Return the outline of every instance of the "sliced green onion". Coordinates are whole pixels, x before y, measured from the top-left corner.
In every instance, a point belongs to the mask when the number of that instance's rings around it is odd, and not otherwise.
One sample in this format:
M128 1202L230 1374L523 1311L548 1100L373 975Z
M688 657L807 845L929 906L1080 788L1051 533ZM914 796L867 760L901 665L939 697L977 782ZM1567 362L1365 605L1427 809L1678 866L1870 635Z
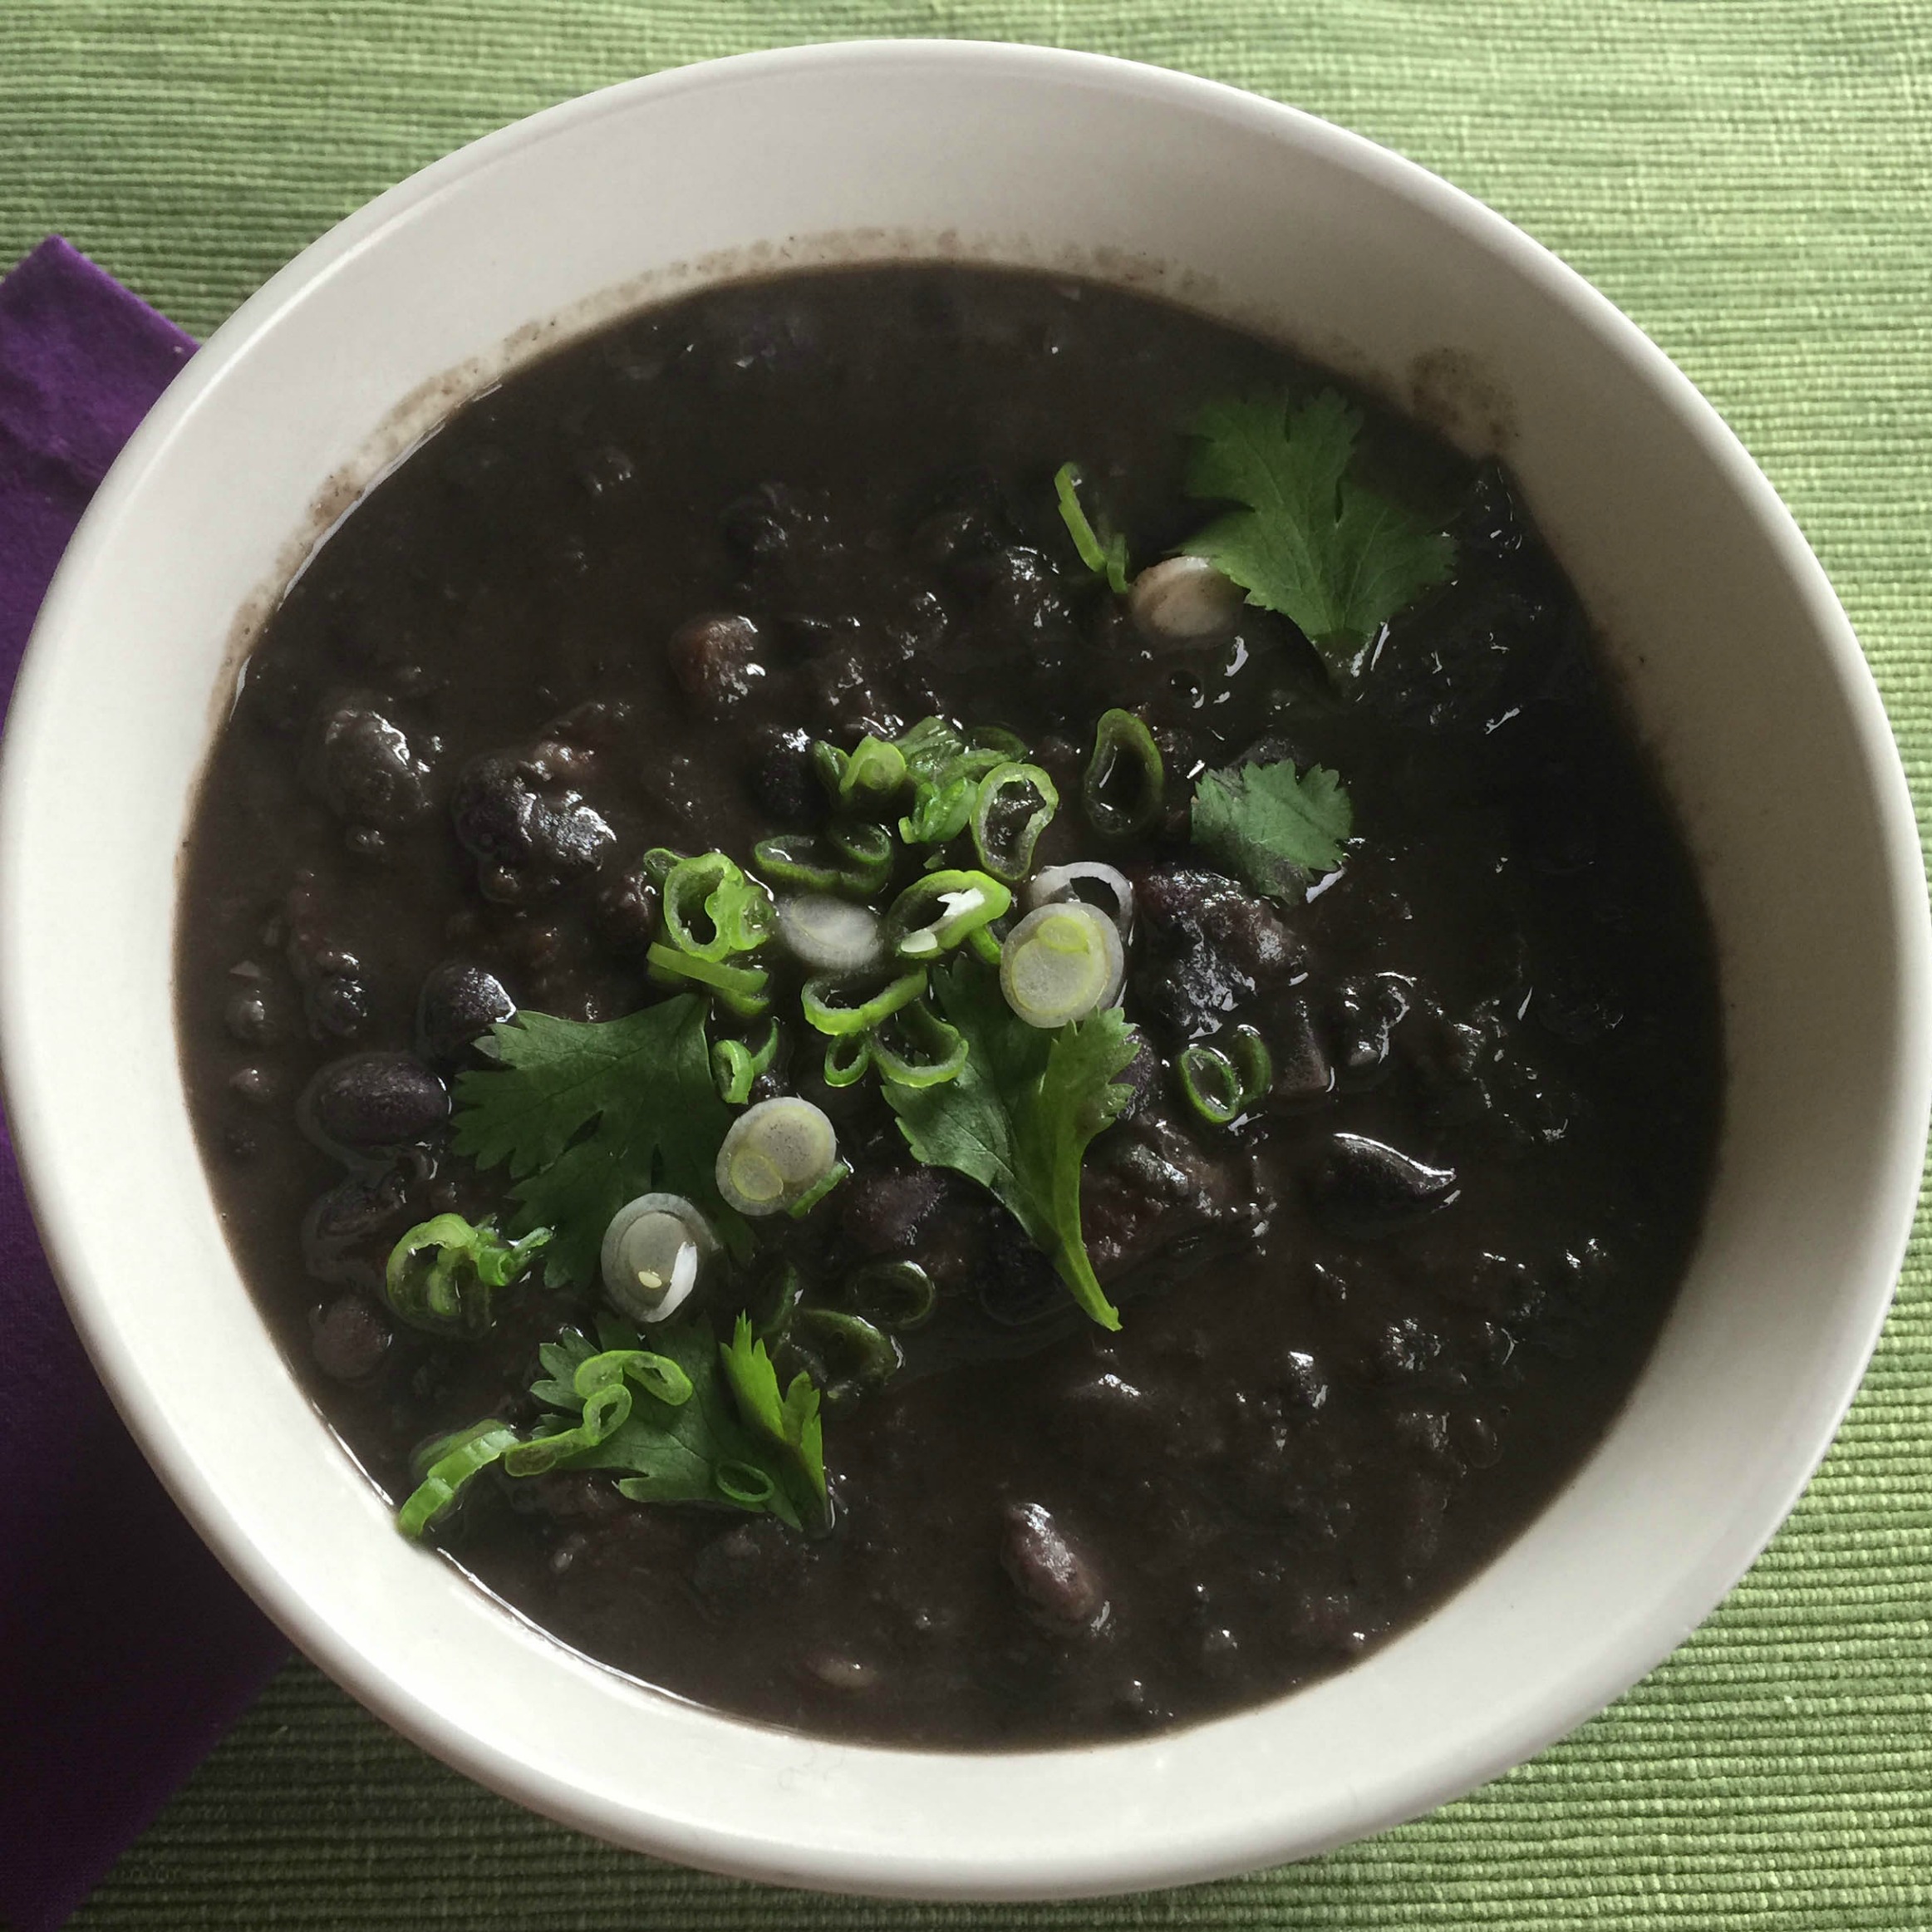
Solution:
M460 1214L445 1213L410 1228L396 1241L386 1261L384 1285L386 1298L393 1312L412 1325L432 1333L479 1335L494 1325L495 1292L516 1281L551 1237L550 1230L538 1229L513 1241L500 1236L489 1218L474 1226Z
M893 856L892 840L884 827L862 821L837 823L824 836L799 833L784 834L760 842L754 848L755 863L765 877L777 882L821 892L838 892L863 897L882 888L890 877Z
M736 967L704 959L658 941L648 948L646 956L649 975L656 983L672 985L687 981L712 992L728 1010L742 1018L759 1018L769 1008L766 990L769 974L762 967Z
M1010 1007L1028 1025L1047 1030L1067 1024L1110 1004L1118 993L1124 975L1124 954L1117 928L1104 913L1079 902L1046 905L1030 913L1013 929L1002 948L1000 982Z
M845 1283L844 1295L858 1314L887 1330L902 1332L921 1326L933 1313L937 1293L927 1270L908 1259L873 1263L858 1270Z
M642 870L653 882L661 887L673 869L686 856L666 847L650 848L645 853L642 863Z
M745 1511L761 1511L770 1506L777 1494L777 1486L769 1473L755 1465L735 1460L723 1460L714 1465L713 1481L721 1497ZM620 1492L639 1500L649 1500L647 1482L642 1479L630 1479L618 1483Z
M752 1084L774 1064L781 1045L781 1035L776 1020L768 1020L762 1042L755 1048L737 1040L724 1039L713 1043L710 1057L713 1075L721 1098L730 1105L745 1105L749 1100Z
M684 1305L698 1285L702 1271L719 1251L718 1238L704 1214L688 1199L675 1194L652 1192L637 1197L619 1209L607 1227L600 1248L599 1267L604 1289L612 1305L642 1325L663 1321Z
M872 1035L863 1030L832 1036L828 1040L823 1056L823 1079L828 1088L839 1089L856 1084L869 1069L872 1058Z
M1240 1076L1230 1059L1214 1047L1197 1043L1184 1049L1175 1064L1187 1102L1201 1118L1213 1124L1225 1126L1238 1118L1242 1111Z
M801 893L782 902L779 909L778 930L782 944L810 971L848 973L868 970L878 964L884 952L880 917L871 907L827 892Z
M967 934L967 946L984 963L996 968L1002 963L1003 940L990 926L975 929Z
M1185 1049L1177 1060L1177 1069L1186 1100L1202 1118L1217 1126L1231 1124L1266 1092L1274 1078L1271 1056L1260 1034L1253 1027L1240 1026L1229 1034L1227 1049L1199 1042Z
M1083 780L1083 804L1089 822L1104 838L1124 838L1145 833L1158 818L1164 802L1166 775L1163 759L1148 725L1133 713L1118 708L1104 712L1097 727L1095 745Z
M978 780L971 774L958 774L942 779L921 779L916 782L912 809L898 822L900 837L908 844L937 846L946 844L967 828L978 794Z
M1045 868L1027 882L1025 898L1030 909L1050 903L1080 900L1082 884L1099 886L1112 902L1111 913L1124 941L1131 937L1136 904L1134 887L1126 876L1116 868L1099 862L1083 861Z
M788 1207L817 1187L838 1163L836 1135L831 1122L819 1107L793 1095L762 1101L738 1117L727 1132L717 1157L715 1176L719 1192L729 1206L750 1217L766 1216Z
M1114 593L1124 593L1128 586L1128 550L1125 538L1116 532L1104 535L1088 519L1077 494L1084 478L1077 465L1069 462L1062 465L1054 479L1059 513L1082 563L1088 569L1104 578Z
M916 781L931 779L964 749L964 741L956 728L944 718L934 715L918 721L896 741L909 776Z
M762 885L747 878L735 863L722 853L713 852L679 861L662 883L662 927L678 951L714 962L758 947L770 936L776 917L770 896Z
M794 1261L780 1257L767 1272L770 1288L767 1297L765 1280L760 1282L755 1291L760 1300L769 1300L769 1311L753 1323L758 1337L769 1341L781 1338L789 1329L804 1292L803 1276Z
M1243 1025L1234 1028L1228 1037L1228 1050L1240 1076L1244 1104L1251 1104L1262 1097L1272 1084L1275 1073L1271 1054L1261 1034L1252 1026Z
M801 1331L825 1345L817 1352L833 1374L827 1379L854 1390L881 1384L899 1369L903 1359L898 1345L878 1325L861 1315L823 1308L809 1308L799 1310L794 1325L794 1342Z
M1054 815L1059 802L1056 786L1047 773L1033 764L1010 762L995 766L981 781L972 819L973 840L983 869L1005 882L1018 882L1030 869L1039 836Z
M515 1445L501 1458L506 1473L523 1478L547 1472L568 1455L598 1447L628 1419L633 1406L632 1394L620 1377L601 1384L584 1394L581 1419L575 1424L562 1425Z
M495 1418L489 1418L428 1444L415 1458L419 1485L401 1504L398 1512L398 1526L406 1536L419 1539L446 1512L469 1480L496 1461L523 1439L515 1429Z
M818 836L793 833L762 840L754 848L754 862L766 878L777 882L820 891L833 890L845 882L842 860Z
M849 754L827 740L814 740L811 748L811 757L814 768L829 799L836 802L845 771L849 761Z
M868 1030L925 992L927 981L927 968L918 966L880 985L876 976L855 980L820 975L807 981L801 990L801 1007L807 1022L821 1033L834 1035Z
M887 882L894 857L892 839L884 826L863 822L835 823L828 834L844 867L845 875L862 895L876 892Z
M925 1089L956 1079L967 1063L968 1045L961 1031L933 1013L922 999L915 1000L869 1034L871 1060L882 1079L907 1088Z
M907 760L897 745L868 735L846 760L837 782L836 799L842 809L873 814L887 809L905 785L907 774Z
M927 873L900 893L884 918L884 937L897 956L910 960L928 961L960 945L976 932L1004 915L1012 904L1010 887L986 873L967 870L943 870Z
M618 1381L631 1381L666 1407L681 1407L691 1399L695 1389L686 1371L675 1359L646 1349L619 1349L602 1351L580 1364L573 1374L574 1393L587 1399L599 1389Z
M1030 757L1030 749L1023 739L1010 730L995 725L978 725L971 728L966 734L967 757L995 754L1000 761L1023 761Z
M849 1163L841 1159L835 1162L822 1177L790 1203L787 1211L793 1219L801 1219L819 1204L849 1176L852 1171Z

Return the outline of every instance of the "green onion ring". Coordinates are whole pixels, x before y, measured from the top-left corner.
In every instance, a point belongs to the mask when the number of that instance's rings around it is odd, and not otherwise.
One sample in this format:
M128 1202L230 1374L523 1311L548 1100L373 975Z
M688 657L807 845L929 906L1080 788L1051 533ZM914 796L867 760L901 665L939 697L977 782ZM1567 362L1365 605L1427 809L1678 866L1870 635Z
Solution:
M1050 775L1038 766L1011 761L997 765L981 780L972 819L972 838L983 869L1010 884L1023 879L1030 869L1038 838L1056 813L1059 801L1057 789ZM1038 801L1014 829L1004 830L994 823L1006 794L1030 790Z
M902 959L929 960L952 949L1010 910L1013 898L1010 887L987 873L971 870L943 870L928 873L902 892L886 915L882 935L891 950Z
M1097 833L1109 838L1124 839L1146 833L1158 818L1165 799L1165 764L1148 725L1133 712L1116 708L1104 711L1098 723L1094 748L1083 779L1082 799L1086 815ZM1124 783L1128 792L1124 801L1112 795Z
M843 1295L857 1313L890 1332L903 1332L919 1327L931 1317L937 1302L937 1289L926 1269L910 1260L897 1260L869 1264L856 1271L844 1284Z
M730 1105L746 1105L753 1084L774 1064L780 1045L780 1033L776 1020L769 1020L762 1044L755 1049L737 1040L724 1039L713 1043L710 1057L712 1073L721 1098Z
M828 1040L823 1055L823 1076L826 1086L838 1089L855 1084L865 1074L872 1063L872 1035L862 1030L834 1035Z
M835 1035L868 1030L926 992L927 970L920 966L898 975L857 1005L841 1004L839 995L850 994L855 986L878 986L876 976L858 980L819 975L806 981L801 991L801 1006L807 1022L821 1033Z
M401 1532L412 1538L420 1538L449 1510L465 1483L524 1439L514 1428L493 1418L430 1443L414 1458L419 1471L418 1486L400 1507L397 1520Z
M969 1045L961 1030L932 1012L923 999L916 999L869 1034L871 1060L883 1080L912 1089L927 1089L953 1079L966 1068ZM894 1032L914 1051L909 1054L891 1043Z
M661 985L689 981L713 993L730 1011L743 1018L758 1018L768 1010L769 1002L765 991L769 975L762 968L735 967L691 955L659 941L651 945L645 957L652 980Z
M887 809L907 781L907 764L904 755L897 745L868 735L847 759L837 780L836 799L843 809L873 814Z

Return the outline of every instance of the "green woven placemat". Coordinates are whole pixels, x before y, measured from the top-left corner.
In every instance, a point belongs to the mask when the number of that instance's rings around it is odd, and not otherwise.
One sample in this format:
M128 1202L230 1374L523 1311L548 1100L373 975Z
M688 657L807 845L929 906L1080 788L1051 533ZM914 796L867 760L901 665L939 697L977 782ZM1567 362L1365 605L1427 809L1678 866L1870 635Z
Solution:
M558 98L655 67L763 44L868 34L952 34L1073 44L1183 67L1288 99L1413 155L1502 209L1566 257L1647 328L1709 394L1784 493L1845 599L1885 693L1923 812L1932 779L1932 3L1873 0L0 0L0 263L57 228L189 327L204 333L270 271L356 204L450 147ZM1921 1236L1878 1358L1836 1450L1774 1546L1705 1630L1621 1704L1528 1767L1433 1817L1320 1861L1224 1885L1109 1903L1037 1908L923 1908L819 1900L704 1878L597 1846L488 1797L394 1738L305 1666L292 1667L123 1862L76 1923L87 1930L653 1928L1431 1928L1932 1927L1932 1263Z

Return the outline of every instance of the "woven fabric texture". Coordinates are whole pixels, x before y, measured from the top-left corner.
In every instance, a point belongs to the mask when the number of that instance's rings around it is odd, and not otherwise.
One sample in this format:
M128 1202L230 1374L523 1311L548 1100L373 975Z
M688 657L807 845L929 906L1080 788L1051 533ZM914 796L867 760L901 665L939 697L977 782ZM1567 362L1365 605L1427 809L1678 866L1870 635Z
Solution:
M1072 44L1186 68L1291 101L1406 152L1500 208L1606 291L1683 365L1738 430L1793 509L1851 612L1889 704L1924 813L1932 789L1932 0L0 0L0 263L57 229L191 330L205 333L266 274L357 203L452 146L560 97L656 67L760 45L868 34L946 34ZM1029 1908L930 1908L810 1899L695 1875L597 1846L486 1796L391 1736L303 1665L291 1667L125 1859L76 1923L89 1931L608 1929L1025 1928L1932 1928L1932 1250L1920 1236L1878 1357L1836 1447L1793 1518L1741 1588L1675 1658L1613 1709L1518 1772L1427 1820L1318 1861L1207 1888L1109 1902Z

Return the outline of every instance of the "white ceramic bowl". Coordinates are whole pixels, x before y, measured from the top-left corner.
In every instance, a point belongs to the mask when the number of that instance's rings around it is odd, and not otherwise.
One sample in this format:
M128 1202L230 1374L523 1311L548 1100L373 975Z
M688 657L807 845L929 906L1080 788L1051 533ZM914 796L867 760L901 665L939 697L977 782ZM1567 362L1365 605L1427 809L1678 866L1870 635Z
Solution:
M1418 169L1337 129L1222 86L1099 58L987 45L893 43L784 51L676 71L564 105L440 163L342 224L246 303L176 383L114 469L60 572L14 704L0 787L0 1035L13 1120L48 1245L95 1360L175 1497L246 1585L311 1656L396 1727L489 1786L587 1831L693 1864L778 1880L889 1894L1020 1896L1114 1890L1202 1878L1325 1848L1437 1805L1537 1750L1635 1681L1710 1611L1785 1515L1834 1432L1884 1318L1916 1191L1927 1107L1927 917L1912 811L1877 696L1830 587L1766 481L1691 386L1606 301L1501 219ZM1680 1302L1626 1411L1585 1469L1524 1536L1429 1620L1353 1671L1279 1703L1147 1742L1005 1757L882 1752L758 1728L646 1692L556 1647L394 1532L387 1511L316 1418L258 1319L224 1244L184 1113L170 995L175 864L199 764L231 682L234 644L310 536L402 442L506 362L625 302L710 276L796 261L945 252L1096 269L1265 323L1482 439L1499 427L1535 513L1602 623L1690 832L1720 939L1729 1065L1728 1118L1708 1225Z

